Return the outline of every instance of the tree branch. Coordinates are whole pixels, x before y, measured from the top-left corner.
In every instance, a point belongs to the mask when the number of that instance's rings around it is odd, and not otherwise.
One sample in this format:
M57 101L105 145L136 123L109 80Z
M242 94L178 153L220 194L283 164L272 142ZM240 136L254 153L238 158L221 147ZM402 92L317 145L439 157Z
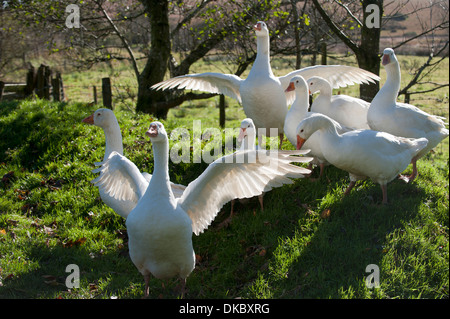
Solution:
M350 10L346 5L339 1L333 1L336 3L340 6L344 8L347 12L358 24L358 25L362 27L363 25L359 20Z
M352 51L356 53L358 50L359 52L359 46L354 42L333 22L323 8L319 3L318 0L312 0L314 5L319 13L321 15L325 22L328 26Z
M127 51L130 56L130 58L137 80L139 77L140 73L137 64L136 59L132 50L126 39L120 32L117 27L107 13L103 8L102 6L98 1L96 2L103 14L106 19L111 26L114 30L120 39L123 45Z
M394 50L407 43L422 36L434 31L435 30L440 28L444 28L446 24L448 29L448 21L446 21L436 26L421 33L406 40L393 47Z

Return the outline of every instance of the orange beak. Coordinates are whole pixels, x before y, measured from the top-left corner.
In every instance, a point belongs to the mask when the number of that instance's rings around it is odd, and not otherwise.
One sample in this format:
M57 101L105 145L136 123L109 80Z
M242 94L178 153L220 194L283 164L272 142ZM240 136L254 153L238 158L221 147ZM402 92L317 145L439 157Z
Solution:
M94 114L91 114L91 115L83 119L82 122L89 124L94 124Z
M384 53L382 60L382 65L386 65L390 63L390 59L389 55L385 54Z
M290 83L286 90L285 91L285 92L289 92L295 90L295 86L293 82L290 82Z
M261 24L260 23L256 23L258 24L254 25L254 30L257 31L261 31Z
M151 124L153 125L150 125L149 129L146 133L146 135L152 138L153 137L157 137L158 135L157 125L155 124Z
M297 145L296 149L299 150L300 150L306 141L306 140L302 138L298 135L297 136Z
M240 131L238 138L238 140L239 142L243 140L246 135L246 128L241 128Z

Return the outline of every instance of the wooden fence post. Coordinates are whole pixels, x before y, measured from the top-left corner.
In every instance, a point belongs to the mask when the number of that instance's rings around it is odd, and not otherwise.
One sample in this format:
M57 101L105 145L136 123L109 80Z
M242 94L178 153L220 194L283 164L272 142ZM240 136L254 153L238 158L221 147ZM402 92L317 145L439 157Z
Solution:
M327 45L324 41L322 44L321 42L321 64L323 65L327 65Z
M95 85L93 87L93 91L94 105L97 105L97 89Z
M102 78L102 89L103 105L107 108L112 109L112 99L111 82L109 77L107 78Z
M49 66L45 66L44 69L44 97L46 100L50 100L50 96L51 80L51 76L52 72Z
M60 102L64 99L63 86L61 74L58 72L57 71L56 77L51 79L52 87L52 93L54 101L56 101Z
M220 96L219 103L219 123L221 128L224 128L225 124L225 107L226 109L225 101L225 97L222 93Z
M36 94L39 98L43 98L44 96L44 84L45 86L44 79L44 75L45 71L44 70L45 67L42 63L37 70L36 81L36 85L35 90Z
M35 88L36 82L36 75L35 68L30 64L26 77L26 88L25 86L24 93L25 97L26 97L32 94Z
M3 92L5 84L3 81L0 81L0 102L1 102L3 94Z

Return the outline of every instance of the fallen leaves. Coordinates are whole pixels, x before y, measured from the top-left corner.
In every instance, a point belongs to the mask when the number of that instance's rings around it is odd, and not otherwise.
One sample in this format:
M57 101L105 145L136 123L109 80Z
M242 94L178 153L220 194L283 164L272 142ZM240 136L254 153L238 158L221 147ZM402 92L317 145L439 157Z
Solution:
M4 175L3 176L1 180L1 183L4 185L8 185L11 180L14 176L14 171L11 171L9 172Z
M330 209L326 209L322 211L320 215L321 218L325 219L329 218L331 214L331 210Z
M68 247L80 246L85 243L87 239L86 237L82 237L75 240L69 240L63 243L63 247L67 248Z

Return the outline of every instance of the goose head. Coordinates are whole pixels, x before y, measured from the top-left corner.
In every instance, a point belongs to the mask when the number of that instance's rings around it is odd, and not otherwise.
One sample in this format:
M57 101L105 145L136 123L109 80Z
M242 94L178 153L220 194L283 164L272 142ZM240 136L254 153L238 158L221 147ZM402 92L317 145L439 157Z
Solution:
M160 122L156 121L151 123L148 130L145 134L150 137L150 139L152 143L159 142L167 141L168 137L163 124Z
M248 118L242 120L240 128L239 136L238 137L238 142L240 142L244 140L246 138L255 136L256 134L255 126L252 119Z
M319 113L313 113L307 118L301 121L297 127L296 131L297 139L297 150L300 150L303 145L314 132L323 127L327 125L327 118L323 115Z
M103 108L97 109L94 113L87 117L82 120L82 122L104 128L108 127L108 126L117 121L115 116L112 110Z
M316 76L309 78L308 81L309 94L313 94L320 91L324 89L328 86L330 86L328 82L323 78L318 76Z
M292 78L289 84L289 85L285 91L287 92L296 91L296 94L301 93L307 93L308 91L308 85L304 78L301 76L296 76Z
M262 21L258 21L254 26L254 29L257 36L269 36L269 31L266 23Z
M382 63L383 66L386 66L395 61L397 61L397 59L395 55L394 50L390 48L386 48L383 52Z

